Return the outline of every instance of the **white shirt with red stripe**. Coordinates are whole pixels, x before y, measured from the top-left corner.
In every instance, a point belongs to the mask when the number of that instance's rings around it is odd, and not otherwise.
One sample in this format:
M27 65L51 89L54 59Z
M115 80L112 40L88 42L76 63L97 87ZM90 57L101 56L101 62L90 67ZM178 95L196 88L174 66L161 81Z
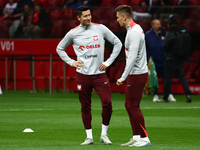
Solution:
M72 66L75 60L70 58L65 51L66 48L72 43L74 51L77 56L77 60L83 62L83 67L79 68L81 69L76 69L76 71L82 74L89 75L94 75L98 74L105 73L105 71L100 71L98 66L104 62L104 55L105 39L107 39L112 45L113 43L113 49L112 53L109 58L105 61L106 64L111 65L118 55L120 53L122 45L121 41L105 26L101 24L96 24L92 23L87 27L80 25L75 28L70 30L60 42L57 47L56 50L61 59L71 66Z
M130 75L134 75L143 74L148 72L147 61L146 53L145 38L144 32L142 28L137 24L134 21L131 23L126 27L127 31L126 37L125 40L125 47L126 61L126 65L123 73L120 79L122 80L120 81L125 81L129 74Z

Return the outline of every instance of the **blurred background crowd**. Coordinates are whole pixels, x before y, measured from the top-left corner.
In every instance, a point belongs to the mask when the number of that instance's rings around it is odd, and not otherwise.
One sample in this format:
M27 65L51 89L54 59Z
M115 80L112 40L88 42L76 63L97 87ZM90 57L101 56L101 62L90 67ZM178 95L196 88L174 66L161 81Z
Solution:
M122 4L126 4L132 6L133 10L133 17L136 22L141 25L145 32L151 28L151 20L157 18L155 19L160 19L162 25L165 30L169 29L167 28L166 18L170 15L168 14L173 14L177 15L180 26L185 29L189 32L200 31L200 0L0 0L0 38L32 38L30 39L39 38L62 38L68 30L78 25L78 20L76 19L75 8L81 5L86 5L91 7L92 11L92 21L97 23L101 23L105 25L114 32L122 32L125 30L119 26L116 22L115 8Z

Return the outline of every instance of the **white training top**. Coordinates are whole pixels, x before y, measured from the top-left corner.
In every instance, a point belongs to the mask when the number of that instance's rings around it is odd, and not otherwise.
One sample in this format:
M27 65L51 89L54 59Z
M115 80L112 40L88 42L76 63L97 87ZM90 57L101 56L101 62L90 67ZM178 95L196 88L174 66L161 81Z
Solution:
M89 75L94 75L98 74L105 73L105 71L100 71L98 66L104 62L104 52L105 40L103 39L106 39L111 43L113 44L113 49L112 53L109 58L105 61L105 64L111 65L120 52L121 50L122 44L120 40L105 26L101 24L96 24L92 23L87 27L80 25L75 28L70 30L60 42L58 45L56 50L61 59L71 66L72 66L75 60L71 59L64 50L72 43L75 52L77 56L77 61L82 61L84 66L79 69L76 69L76 71L82 74Z
M125 47L126 61L126 65L123 73L121 77L121 82L125 81L128 76L128 75L139 74L143 74L148 72L147 61L146 53L145 38L144 32L140 26L133 21L131 24L126 27L127 31L127 34L125 40Z
M5 10L8 14L12 14L14 10L15 8L16 10L17 4L16 2L11 5L10 3L7 3L4 9L4 12Z

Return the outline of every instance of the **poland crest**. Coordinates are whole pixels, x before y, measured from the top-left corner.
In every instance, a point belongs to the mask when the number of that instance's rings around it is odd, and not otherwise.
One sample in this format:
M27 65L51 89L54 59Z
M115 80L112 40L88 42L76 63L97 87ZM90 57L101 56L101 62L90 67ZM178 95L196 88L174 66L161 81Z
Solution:
M97 36L93 36L94 41L98 41L98 36L96 35Z
M79 90L79 92L82 88L81 84L77 84L77 90Z

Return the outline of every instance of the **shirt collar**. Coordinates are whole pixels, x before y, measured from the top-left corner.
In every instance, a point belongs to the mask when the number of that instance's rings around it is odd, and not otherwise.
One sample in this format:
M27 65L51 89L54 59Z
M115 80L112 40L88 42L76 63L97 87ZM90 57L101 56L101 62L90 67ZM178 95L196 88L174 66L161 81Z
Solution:
M132 27L136 25L136 24L133 20L129 25L125 27L127 30L134 28Z

